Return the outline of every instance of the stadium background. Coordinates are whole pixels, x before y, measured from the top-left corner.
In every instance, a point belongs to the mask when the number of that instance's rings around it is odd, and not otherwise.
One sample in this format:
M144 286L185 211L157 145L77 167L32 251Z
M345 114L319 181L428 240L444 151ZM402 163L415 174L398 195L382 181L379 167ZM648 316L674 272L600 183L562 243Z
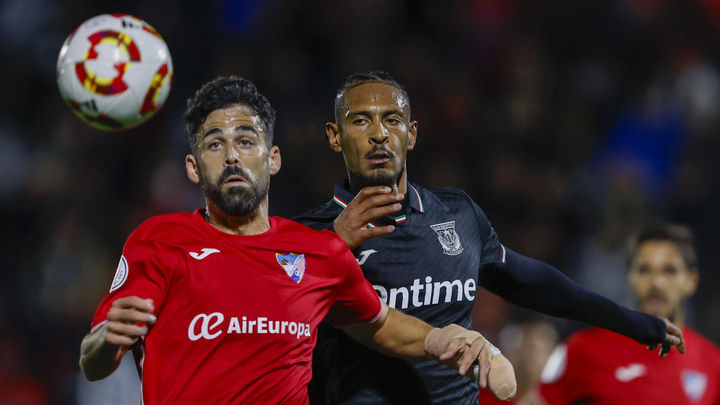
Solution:
M293 216L329 199L332 184L344 178L342 160L327 147L322 129L331 116L334 92L350 72L380 68L388 71L408 87L414 118L420 121L418 145L408 158L409 180L428 186L449 185L465 189L483 207L506 246L552 263L589 287L631 306L624 283L622 245L629 231L646 218L657 216L690 225L698 234L702 284L691 304L689 324L720 343L720 287L719 182L720 120L720 1L707 0L517 1L290 1L98 2L83 0L9 0L0 3L0 216L3 230L0 254L0 403L76 403L78 346L98 302L107 291L125 238L144 218L161 213L192 210L202 203L199 188L185 179L183 160L188 148L181 118L186 100L194 89L217 75L237 74L253 80L279 111L276 135L283 154L283 170L272 180L270 204L272 215ZM64 37L86 18L106 12L126 12L147 20L163 35L171 50L175 70L174 85L165 107L145 125L123 133L102 133L81 123L61 101L55 82L55 61ZM486 293L478 296L476 326L495 339L507 323L535 317ZM10 402L9 391L25 386L24 402ZM553 321L563 335L582 325Z

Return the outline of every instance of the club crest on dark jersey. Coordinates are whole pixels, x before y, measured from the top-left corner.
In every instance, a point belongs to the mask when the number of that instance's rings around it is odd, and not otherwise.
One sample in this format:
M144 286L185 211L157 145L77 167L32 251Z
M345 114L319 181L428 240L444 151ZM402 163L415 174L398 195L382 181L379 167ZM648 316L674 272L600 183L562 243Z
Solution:
M298 254L290 253L284 254L276 253L276 260L282 267L286 273L291 279L297 283L301 281L305 273L305 258L304 254Z
M453 256L458 255L464 250L459 239L459 236L455 230L455 221L441 223L432 225L429 226L437 233L437 238L443 249L444 254Z

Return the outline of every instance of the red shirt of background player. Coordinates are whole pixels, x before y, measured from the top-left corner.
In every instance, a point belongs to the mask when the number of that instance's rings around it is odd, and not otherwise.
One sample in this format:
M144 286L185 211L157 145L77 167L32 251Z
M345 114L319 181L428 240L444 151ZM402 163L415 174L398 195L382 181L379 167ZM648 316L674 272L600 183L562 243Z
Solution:
M539 394L548 404L571 404L575 403L625 405L651 404L658 405L680 405L684 404L701 405L720 405L720 349L702 336L688 327L683 327L687 353L681 354L674 350L664 359L630 339L604 329L595 328L577 332L567 339L566 343L559 346L550 358L543 373Z
M316 340L316 328L323 319L338 325L372 321L381 315L382 308L378 295L364 278L355 258L336 234L327 231L319 232L283 218L270 217L270 230L261 234L248 236L223 233L207 223L198 210L194 213L164 215L152 218L141 225L128 239L110 292L101 303L94 317L93 329L103 324L113 301L126 295L153 299L157 320L145 337L141 362L143 399L145 405L219 403L231 404L264 403L307 404L307 383L311 378L311 359Z

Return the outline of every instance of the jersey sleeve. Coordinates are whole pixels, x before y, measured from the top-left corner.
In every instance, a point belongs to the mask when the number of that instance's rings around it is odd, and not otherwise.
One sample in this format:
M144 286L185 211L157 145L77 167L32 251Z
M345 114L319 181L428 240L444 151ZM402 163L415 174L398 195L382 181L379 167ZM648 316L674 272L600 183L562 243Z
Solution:
M500 242L499 238L486 215L482 210L473 200L468 197L469 200L476 219L478 230L480 232L481 248L480 266L491 263L505 263L505 249Z
M361 269L351 252L343 243L342 253L337 263L338 270L344 275L336 290L333 303L325 319L329 323L335 326L340 326L363 322L373 322L381 317L383 309L379 296L369 282L365 279Z
M143 240L136 236L137 230L128 239L125 245L113 280L109 291L98 307L92 321L92 331L106 322L108 312L114 301L120 298L131 296L135 296L145 299L152 299L156 312L161 308L164 301L170 276L169 271L170 266L169 259L170 254L167 249L163 249L156 243Z

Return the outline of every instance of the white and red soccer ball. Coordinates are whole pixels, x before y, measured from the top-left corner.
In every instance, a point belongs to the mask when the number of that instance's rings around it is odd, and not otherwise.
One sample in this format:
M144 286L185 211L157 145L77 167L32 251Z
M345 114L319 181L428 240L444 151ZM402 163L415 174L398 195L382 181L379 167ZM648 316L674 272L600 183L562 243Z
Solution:
M103 14L85 21L65 40L59 55L57 65L57 82L62 97L78 117L94 127L104 130L121 130L135 126L147 120L159 110L167 98L172 84L173 68L169 50L162 37L152 26L133 16L125 14Z

